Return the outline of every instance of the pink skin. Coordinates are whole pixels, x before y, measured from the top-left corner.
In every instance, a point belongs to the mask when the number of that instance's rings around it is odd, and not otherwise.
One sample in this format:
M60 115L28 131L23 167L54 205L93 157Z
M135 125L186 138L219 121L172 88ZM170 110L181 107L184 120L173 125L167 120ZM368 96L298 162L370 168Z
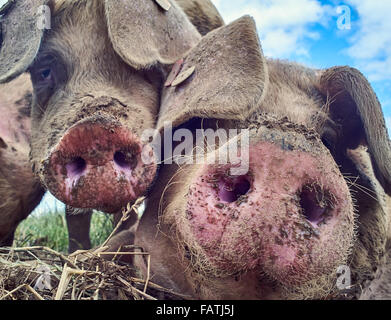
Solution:
M94 208L104 210L108 212L115 212L128 203L134 201L145 192L154 179L156 171L156 163L152 160L150 164L144 164L141 158L142 153L153 159L153 152L151 148L142 144L136 135L124 128L112 125L108 126L92 123L82 123L69 129L50 156L49 167L45 180L56 197L71 206L83 208Z
M14 102L10 99L10 101L1 102L0 105L0 123L0 138L2 138L7 145L10 145L16 148L16 146L21 145L24 147L30 143L30 135L31 125L30 118L26 116L21 117L19 114L19 110L17 107L13 106Z
M179 229L186 244L197 243L200 247L204 256L213 266L223 274L232 274L251 270L265 273L282 283L289 284L311 279L312 275L330 271L341 262L348 249L337 241L343 237L349 239L353 237L353 209L348 188L338 169L325 153L315 155L301 151L287 151L272 143L262 141L250 147L250 171L246 176L234 177L229 175L230 166L203 166L198 172L189 189L185 219L178 220L178 225L186 223L188 227Z

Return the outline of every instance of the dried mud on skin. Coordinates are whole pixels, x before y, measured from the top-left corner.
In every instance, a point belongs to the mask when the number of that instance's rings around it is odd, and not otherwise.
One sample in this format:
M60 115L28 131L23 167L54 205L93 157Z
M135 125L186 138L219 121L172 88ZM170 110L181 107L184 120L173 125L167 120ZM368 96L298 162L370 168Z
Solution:
M99 248L86 251L78 251L68 256L46 247L0 248L0 300L154 300L171 299L180 300L189 298L173 292L153 283L148 274L146 279L139 278L136 271L131 265L118 262L114 260L116 256L111 260L104 259L104 246L107 241ZM149 265L151 257L140 248L128 246L126 252L117 252L116 255L144 255ZM122 221L126 219L129 213L137 208L128 206L128 210L124 212ZM50 278L50 281L43 281Z

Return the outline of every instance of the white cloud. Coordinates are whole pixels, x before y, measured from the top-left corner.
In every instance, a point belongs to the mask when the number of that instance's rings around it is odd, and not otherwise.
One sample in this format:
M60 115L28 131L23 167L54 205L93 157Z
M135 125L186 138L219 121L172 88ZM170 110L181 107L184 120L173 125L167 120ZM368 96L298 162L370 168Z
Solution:
M360 18L356 25L357 29L350 41L351 45L346 51L349 56L354 59L358 67L367 73L371 81L391 80L391 20L389 16L391 11L391 1L387 0L380 1L366 0L349 0L348 3L356 8Z
M0 8L7 2L9 1L7 0L0 0Z
M220 0L212 0L228 23L246 14L251 15L256 21L265 54L277 58L289 58L293 56L308 56L309 49L307 40L313 40L319 38L319 34L312 30L313 24L325 24L332 15L330 6L322 5L318 0L266 0L262 1L254 0L238 0L234 1Z

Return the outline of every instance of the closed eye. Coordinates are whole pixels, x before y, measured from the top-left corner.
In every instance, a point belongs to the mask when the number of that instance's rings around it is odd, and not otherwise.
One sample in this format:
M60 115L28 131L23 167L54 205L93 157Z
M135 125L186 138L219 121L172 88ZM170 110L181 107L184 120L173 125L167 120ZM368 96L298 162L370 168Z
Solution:
M322 137L322 141L323 143L326 147L327 148L330 150L331 150L333 149L333 145L331 141L326 137Z
M332 152L334 152L338 141L338 135L336 131L330 127L326 127L323 132L321 136L321 139L324 145Z

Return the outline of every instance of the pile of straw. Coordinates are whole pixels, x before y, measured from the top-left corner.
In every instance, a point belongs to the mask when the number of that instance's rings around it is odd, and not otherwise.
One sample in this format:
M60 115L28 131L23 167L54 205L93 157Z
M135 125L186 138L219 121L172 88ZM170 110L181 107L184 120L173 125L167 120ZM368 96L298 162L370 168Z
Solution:
M128 219L129 214L137 212L137 207L127 207L120 222L110 236L100 248L86 251L78 251L68 256L46 247L0 248L0 300L138 300L185 299L186 297L174 293L151 282L149 272L145 279L141 279L132 265L115 261L116 255L144 255L148 264L149 271L150 255L139 248L134 248L133 253L128 246L126 252L107 253L105 245L121 224ZM113 260L107 260L107 254L114 255Z
M184 299L185 298L161 287L145 279L137 278L135 270L129 265L103 259L100 254L93 251L84 251L72 256L66 256L45 247L28 247L24 248L0 248L0 300L126 300Z

